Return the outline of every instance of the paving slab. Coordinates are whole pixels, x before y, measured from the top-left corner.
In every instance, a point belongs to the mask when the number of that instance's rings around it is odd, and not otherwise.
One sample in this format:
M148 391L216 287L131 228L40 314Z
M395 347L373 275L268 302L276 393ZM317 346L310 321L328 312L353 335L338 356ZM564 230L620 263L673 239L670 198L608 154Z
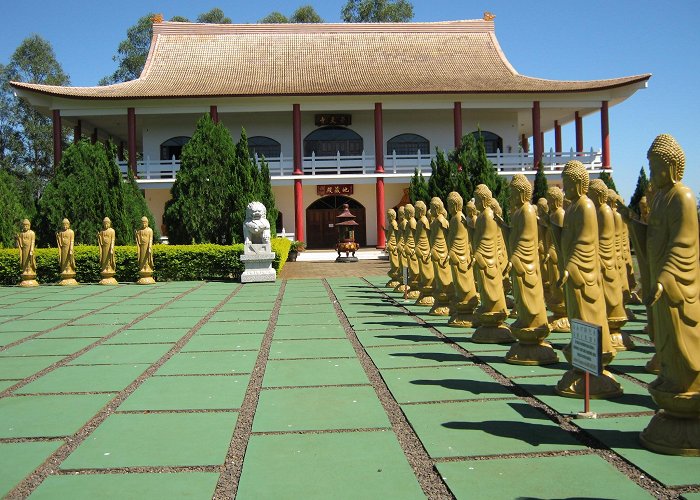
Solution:
M248 446L237 497L241 499L278 498L333 499L383 498L417 499L425 497L393 433L386 431L318 434L253 435Z
M37 437L55 437L72 435L76 432L106 404L114 396L110 394L101 394L97 395L66 395L6 397L0 400L0 438Z
M252 321L230 322L210 322L206 323L198 330L198 334L229 334L260 333L264 333L268 327L270 321L267 320L263 321Z
M569 369L570 365L565 359L562 353L557 352L560 362L547 365L537 365L533 366L510 364L505 361L505 355L508 351L506 350L502 353L491 353L481 352L476 354L479 359L489 365L502 374L508 377L537 376L561 376Z
M629 417L573 420L573 423L591 434L648 474L667 486L700 485L700 457L682 457L658 454L644 449L639 440L639 433L645 429L652 417L647 415L638 417Z
M2 332L0 335L0 346L4 346L10 344L28 337L34 334L27 332ZM0 354L3 352L7 351L1 351Z
M488 498L508 500L516 498L572 498L627 499L650 498L649 494L597 455L534 457L439 463L437 467L441 475L457 498L470 498L476 492L488 492Z
M357 359L343 358L327 359L279 360L270 360L267 365L263 382L263 387L309 386L332 385L367 384L369 382L365 373Z
M346 339L313 339L305 340L273 340L270 351L269 359L321 358L339 358L348 357L355 358L355 352L350 342Z
M66 366L60 367L30 383L15 392L19 394L56 393L83 392L118 392L125 388L146 370L151 365L145 364L133 364L128 365Z
M449 403L414 405L403 405L402 409L432 458L480 456L521 453L532 453L581 449L582 445L536 409L524 403L516 401L481 401L479 402Z
M80 337L101 338L119 329L122 326L110 325L68 325L43 334L40 338L75 338Z
M7 356L66 356L74 353L95 342L97 340L92 338L47 339L40 338L34 338L26 341L4 351L0 352L0 358Z
M471 361L449 345L442 342L436 338L436 343L429 344L425 343L400 346L377 347L367 348L367 352L375 364L379 369L394 368L416 367L421 366L438 366L450 364L457 365L471 363Z
M347 338L345 331L341 325L313 325L312 326L300 325L293 326L289 325L276 325L274 333L275 340L294 339L336 338L341 339Z
M463 366L449 366L433 368L421 368L397 370L389 370L382 372L382 377L393 395L399 403L442 401L474 399L505 398L514 398L513 393L507 388L496 381L477 366L471 365Z
M137 313L118 313L114 314L106 313L96 313L85 317L74 320L71 324L78 325L124 325L129 323L138 318L141 315Z
M250 373L254 367L257 357L257 352L243 351L225 351L223 352L217 352L177 353L160 368L156 373L160 375L232 374L237 373Z
M158 318L148 317L131 326L130 329L147 329L145 330L164 328L191 328L197 324L201 319L200 317L160 317Z
M252 350L256 351L259 350L264 334L228 334L214 335L204 334L206 335L195 334L180 352L217 351Z
M38 333L58 326L65 322L65 320L34 320L23 319L7 322L2 325L2 332L21 332Z
M398 345L411 345L428 344L438 342L443 342L440 338L428 329L418 325L414 327L408 327L400 329L374 330L363 330L355 332L363 346L368 347L374 347ZM453 340L457 340L456 336Z
M0 470L2 470L2 474L0 474L0 496L4 497L13 487L40 465L44 462L47 457L64 443L61 441L54 441L50 442L32 442L10 443L0 443Z
M336 313L316 313L314 309L311 307L309 313L303 314L291 314L278 317L277 325L298 326L307 326L311 327L315 325L339 325L340 323Z
M63 356L36 356L34 357L5 357L1 359L0 366L0 379L22 379L32 375L63 359Z
M108 417L61 465L61 469L99 469L119 467L152 466L199 466L223 464L234 429L237 415L234 411L225 413L115 414Z
M636 359L630 358L624 358L616 357L610 368L614 373L621 373L630 376L647 384L653 382L657 377L657 375L647 372L644 368L651 356Z
M102 344L79 356L68 364L73 365L112 364L129 364L154 363L172 348L172 344Z
M168 329L140 330L130 329L125 330L115 335L111 338L105 341L103 345L118 344L173 344L177 342L190 331L186 328L170 328Z
M190 410L213 409L236 409L240 407L243 401L249 380L249 376L193 376L171 377L154 376L144 381L140 387L119 406L118 411L149 410Z
M267 310L242 311L244 310L232 311L219 311L212 316L209 321L212 322L232 322L255 321L269 321L271 313L271 308Z
M374 389L370 387L324 387L322 388L299 388L262 391L253 423L253 432L269 432L315 430L380 428L391 427L387 416L378 400Z
M94 500L95 498L121 500L126 498L133 499L176 499L180 498L208 500L212 498L219 477L218 473L192 472L160 473L147 474L143 473L115 474L56 475L50 476L38 487L32 495L32 499L51 499Z

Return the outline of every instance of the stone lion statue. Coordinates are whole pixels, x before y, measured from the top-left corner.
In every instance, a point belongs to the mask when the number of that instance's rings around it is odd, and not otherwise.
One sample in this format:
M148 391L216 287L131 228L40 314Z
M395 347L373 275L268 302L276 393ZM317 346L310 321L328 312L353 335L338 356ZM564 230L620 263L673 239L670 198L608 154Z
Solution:
M266 217L266 208L261 202L253 201L246 206L246 218L243 227L244 240L245 244L269 244L271 239L270 224Z

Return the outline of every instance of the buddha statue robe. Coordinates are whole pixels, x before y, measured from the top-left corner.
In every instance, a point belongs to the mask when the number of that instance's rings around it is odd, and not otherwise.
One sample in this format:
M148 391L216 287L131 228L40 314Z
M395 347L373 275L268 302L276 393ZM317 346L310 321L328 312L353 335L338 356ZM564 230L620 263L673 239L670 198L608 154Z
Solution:
M456 210L450 221L447 242L449 249L449 259L451 267L454 294L454 298L450 311L449 325L469 327L473 326L473 312L478 303L478 299L473 271L468 267L471 260L471 249L467 219L461 210Z
M435 210L435 215L430 227L430 233L429 238L431 250L430 254L434 269L434 292L433 290L434 303L429 314L440 315L448 315L452 284L452 273L448 258L447 236L449 229L449 224L442 202L438 197L437 201L431 201L431 211L432 213L434 202L437 206Z

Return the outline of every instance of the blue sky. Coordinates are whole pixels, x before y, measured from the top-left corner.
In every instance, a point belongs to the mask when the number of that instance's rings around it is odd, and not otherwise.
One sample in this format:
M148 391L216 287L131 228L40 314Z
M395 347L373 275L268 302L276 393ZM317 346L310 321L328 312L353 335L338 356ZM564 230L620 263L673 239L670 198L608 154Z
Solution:
M648 88L610 110L611 157L617 187L627 201L633 192L640 167L646 164L646 152L655 135L663 132L673 134L684 148L687 160L685 181L697 195L700 190L700 83L700 1L686 0L665 3L647 0L530 0L483 0L479 2L458 2L446 0L415 0L414 4L415 21L434 21L481 18L484 11L495 13L496 34L507 57L519 73L536 77L567 80L586 80L652 73ZM289 15L306 1L174 0L120 0L116 2L23 0L14 2L2 1L3 29L0 33L0 62L5 63L24 38L36 32L51 43L63 68L70 76L73 85L93 85L116 68L112 58L127 29L147 12L160 12L166 19L179 15L194 19L201 13L219 6L234 22L253 23L274 10ZM344 0L310 0L311 4L326 22L339 22ZM600 120L597 114L584 119L584 142L587 149L600 147ZM563 128L563 143L566 150L575 144L573 125ZM545 138L546 150L554 143L551 132Z

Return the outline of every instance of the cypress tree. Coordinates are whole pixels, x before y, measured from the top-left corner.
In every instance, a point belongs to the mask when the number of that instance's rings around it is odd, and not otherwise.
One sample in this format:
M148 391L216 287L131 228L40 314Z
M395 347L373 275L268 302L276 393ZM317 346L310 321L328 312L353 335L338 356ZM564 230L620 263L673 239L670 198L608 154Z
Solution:
M447 195L457 188L457 165L448 159L442 150L436 148L436 154L435 158L431 160L431 166L432 172L427 184L429 197L439 197L443 202L447 200Z
M409 197L413 205L419 200L429 203L430 199L428 189L428 185L420 170L416 168L409 185Z
M165 206L164 223L167 228L170 241L177 244L204 243L231 243L232 230L231 223L232 199L235 177L233 169L236 164L236 148L229 132L222 123L215 124L208 113L198 120L192 139L182 148L180 169L171 190L172 199Z
M268 164L264 157L259 160L259 166L261 183L260 200L265 206L267 210L267 217L270 223L271 229L271 233L274 237L277 231L276 223L279 211L276 207L274 194L272 190L271 181L271 177Z
M641 167L636 186L635 190L631 198L629 206L632 209L640 216L639 203L642 197L646 195L648 189L649 183L644 167Z
M616 188L615 183L612 177L608 171L604 171L600 173L599 178L605 183L608 188L613 190L616 192L618 192Z
M537 173L535 177L534 184L532 199L532 203L535 205L540 198L546 198L548 187L548 182L546 176L544 172L544 166L541 160L538 163Z
M23 218L27 216L20 200L20 195L18 187L18 179L10 173L0 169L0 247L14 247L16 234L19 232L20 223Z
M504 219L509 221L509 187L507 182L503 176L498 175L494 166L487 158L483 136L482 137L479 131L478 138L473 138L466 137L466 147L472 150L467 152L465 156L469 163L465 165L471 186L475 187L480 184L484 184L488 187L503 209ZM469 197L473 197L473 191Z

